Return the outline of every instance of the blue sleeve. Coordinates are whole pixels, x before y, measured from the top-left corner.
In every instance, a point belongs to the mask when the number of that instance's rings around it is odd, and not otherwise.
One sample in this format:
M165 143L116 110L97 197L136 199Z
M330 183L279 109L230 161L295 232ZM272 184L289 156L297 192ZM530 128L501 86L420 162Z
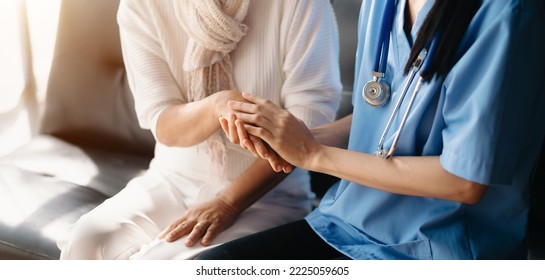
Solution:
M472 22L462 44L463 54L446 78L442 94L445 100L443 111L445 126L443 133L443 151L440 157L441 163L445 169L453 174L471 181L489 185L509 185L522 160L531 160L535 156L525 152L529 148L541 145L545 128L543 121L545 112L544 96L545 66L545 44L543 7L537 5L538 1L511 1L511 6L491 1L483 6Z

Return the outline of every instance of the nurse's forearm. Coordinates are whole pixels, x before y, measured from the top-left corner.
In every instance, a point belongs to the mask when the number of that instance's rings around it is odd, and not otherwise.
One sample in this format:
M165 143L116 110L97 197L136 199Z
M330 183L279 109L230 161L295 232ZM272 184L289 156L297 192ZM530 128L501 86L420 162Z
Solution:
M448 172L441 166L438 156L418 157L394 157L387 160L368 154L325 146L314 154L308 162L307 169L328 174L377 189L397 194L444 199L470 204L477 203L483 196L486 190L486 186L463 179Z

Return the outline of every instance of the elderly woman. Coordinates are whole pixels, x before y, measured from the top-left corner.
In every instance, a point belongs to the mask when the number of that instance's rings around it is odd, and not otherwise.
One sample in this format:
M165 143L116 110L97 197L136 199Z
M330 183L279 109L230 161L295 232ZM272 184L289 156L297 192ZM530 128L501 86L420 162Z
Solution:
M238 145L233 144L221 133L218 118L230 115L227 100L243 100L239 92L252 92L285 108L312 127L333 121L339 102L341 89L338 61L338 33L332 8L328 0L278 1L223 0L208 1L194 0L164 1L160 0L120 1L118 20L129 82L134 95L137 113L141 126L151 130L157 141L155 155L146 173L132 180L121 192L78 220L58 243L62 259L125 259L129 258L184 259L192 257L209 246L214 245L302 218L310 211L311 194L308 173L300 168L287 175L275 172L267 160L257 159Z

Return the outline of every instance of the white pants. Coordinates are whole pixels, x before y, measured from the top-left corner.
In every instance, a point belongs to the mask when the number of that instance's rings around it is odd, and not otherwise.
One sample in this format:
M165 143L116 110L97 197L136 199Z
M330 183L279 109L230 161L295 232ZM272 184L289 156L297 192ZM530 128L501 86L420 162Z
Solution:
M61 251L61 259L190 259L207 249L225 242L273 227L303 218L309 211L301 207L289 207L269 202L259 201L243 212L232 226L217 236L212 245L207 247L197 244L192 247L187 247L183 244L185 237L171 243L160 240L156 240L156 236L171 223L177 219L193 203L198 202L194 193L165 180L163 176L149 169L143 176L134 179L119 193L80 218L76 223L70 226L65 237L59 239L57 243Z

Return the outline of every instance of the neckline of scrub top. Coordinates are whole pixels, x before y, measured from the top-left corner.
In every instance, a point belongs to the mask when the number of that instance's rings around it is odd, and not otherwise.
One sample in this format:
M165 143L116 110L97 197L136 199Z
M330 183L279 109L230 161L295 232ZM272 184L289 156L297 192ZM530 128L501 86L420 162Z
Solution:
M399 44L403 44L403 49L411 49L413 43L416 38L418 32L428 13L435 2L435 0L427 0L423 6L418 14L416 19L411 29L410 38L407 37L407 34L404 29L404 25L406 21L405 13L405 9L407 4L407 0L401 0L401 2L397 8L396 29L403 31L401 32L397 32L398 48L398 57L399 61L407 61L410 53L400 53L399 48Z

